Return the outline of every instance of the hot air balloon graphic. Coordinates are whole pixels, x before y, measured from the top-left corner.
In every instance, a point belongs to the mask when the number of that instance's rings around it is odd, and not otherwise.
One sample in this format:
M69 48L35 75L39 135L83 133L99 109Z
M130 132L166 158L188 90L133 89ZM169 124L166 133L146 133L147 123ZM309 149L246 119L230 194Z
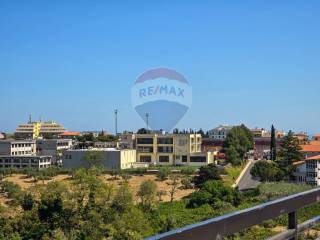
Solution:
M191 106L192 98L192 89L185 77L181 74L174 70L166 68L155 68L145 72L137 78L131 92L132 100L132 104L134 108L150 129L155 130L161 130L168 131L172 130L185 114Z

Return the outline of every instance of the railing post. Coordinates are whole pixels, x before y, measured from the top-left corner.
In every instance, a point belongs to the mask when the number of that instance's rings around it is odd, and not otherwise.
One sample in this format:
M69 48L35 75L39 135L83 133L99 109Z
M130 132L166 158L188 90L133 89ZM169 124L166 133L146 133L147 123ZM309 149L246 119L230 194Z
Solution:
M295 236L292 238L289 239L292 240L296 240L298 239L297 228L298 224L297 223L297 212L295 211L288 214L288 228L289 230L293 230L294 228L295 232Z

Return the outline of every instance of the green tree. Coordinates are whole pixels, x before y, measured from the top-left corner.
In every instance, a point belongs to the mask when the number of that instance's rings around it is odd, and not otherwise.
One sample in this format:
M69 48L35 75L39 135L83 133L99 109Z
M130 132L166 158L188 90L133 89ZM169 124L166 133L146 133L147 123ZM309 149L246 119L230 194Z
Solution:
M150 131L144 128L142 128L138 130L137 133L138 134L146 134L150 133Z
M251 170L251 173L253 177L261 178L259 179L264 182L269 181L278 181L282 180L284 174L283 172L274 161L269 161L263 160L256 163L255 164Z
M224 143L223 149L226 154L226 158L231 164L236 165L241 165L243 162L245 155L249 150L253 149L254 144L253 140L253 136L251 132L246 126L242 124L242 125L234 127L230 130L228 134Z
M144 237L152 235L152 229L148 220L145 216L142 211L135 207L128 208L123 214L117 216L113 223L109 225L109 235L108 240L140 240Z
M169 177L170 182L168 183L170 187L169 188L170 201L172 203L174 200L174 196L180 185L180 176L177 174L171 174Z
M24 211L28 211L32 210L35 204L35 202L33 196L29 193L28 193L24 195L21 203L21 206Z
M276 132L274 126L275 125L272 125L271 130L271 136L270 151L270 159L274 161L277 159L277 155L276 142Z
M199 171L198 175L193 178L193 182L196 188L201 188L204 183L210 180L220 180L221 178L219 174L218 168L213 164L210 164L206 166L202 166L199 170Z
M205 204L209 204L215 208L217 209L222 205L220 204L224 202L232 204L234 206L238 206L241 202L242 198L240 192L236 189L231 188L233 187L226 186L220 181L207 181L203 186L200 191L194 192L191 196L188 205L190 207L198 207Z
M166 168L167 167L163 167L159 169L157 174L157 178L161 181L165 181L168 177L170 172L170 169Z
M155 203L156 202L157 186L154 181L150 180L146 180L142 182L136 195L140 197L142 206L147 210L151 210Z
M158 191L156 195L157 195L159 203L160 202L162 201L162 197L168 194L167 193L167 192L163 190L159 190L161 191Z
M295 168L294 169L293 163L297 161L301 161L303 158L303 154L302 154L298 139L294 137L294 133L292 131L288 131L290 132L283 138L281 143L281 147L278 154L278 158L277 160L280 168L285 172L288 177L292 174Z
M111 206L112 208L113 209L119 212L125 212L128 208L132 207L133 203L133 197L131 192L127 183L122 184L116 193Z

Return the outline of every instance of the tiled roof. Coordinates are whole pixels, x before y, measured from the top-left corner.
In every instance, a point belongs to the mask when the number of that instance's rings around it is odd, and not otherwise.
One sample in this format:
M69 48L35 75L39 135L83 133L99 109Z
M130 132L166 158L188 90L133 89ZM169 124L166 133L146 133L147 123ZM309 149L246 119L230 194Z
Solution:
M309 145L301 145L299 146L303 149L300 151L305 152L320 152L320 145L311 145L307 144Z
M305 161L312 160L320 160L320 155L316 155L318 156L315 156L305 159Z
M78 132L65 132L61 134L59 135L61 136L78 136L82 133Z

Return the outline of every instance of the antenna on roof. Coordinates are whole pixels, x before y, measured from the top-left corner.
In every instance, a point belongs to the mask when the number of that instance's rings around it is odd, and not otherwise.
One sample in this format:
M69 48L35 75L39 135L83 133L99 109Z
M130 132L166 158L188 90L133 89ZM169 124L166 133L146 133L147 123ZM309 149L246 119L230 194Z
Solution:
M116 109L114 110L115 116L115 135L119 134L118 133L118 109Z
M29 116L29 123L32 123L32 117L30 113Z

